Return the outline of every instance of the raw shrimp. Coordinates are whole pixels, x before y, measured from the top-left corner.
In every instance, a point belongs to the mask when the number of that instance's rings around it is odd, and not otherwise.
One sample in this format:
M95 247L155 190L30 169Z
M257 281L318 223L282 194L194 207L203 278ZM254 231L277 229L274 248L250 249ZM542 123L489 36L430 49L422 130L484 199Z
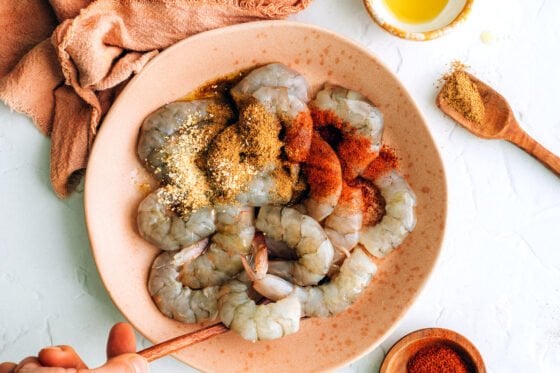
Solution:
M378 224L363 227L360 233L360 243L372 254L377 257L383 257L401 244L410 232L414 229L416 222L415 210L416 202L416 196L402 175L393 170L372 180L379 189L385 201L385 214Z
M265 297L274 301L290 298L295 296L301 303L303 310L302 316L313 317L328 317L341 312L348 308L359 296L363 292L370 282L377 269L375 265L364 251L360 248L356 248L351 254L349 258L344 261L336 277L329 282L318 286L299 286L277 276L270 274L263 275L263 271L255 273L247 272L249 277L253 282L254 289Z
M302 308L299 300L293 296L289 296L274 303L257 305L249 296L250 283L234 279L222 286L219 291L218 300L218 307L220 319L225 325L239 334L245 339L251 341L276 339L298 331L301 315Z
M195 162L200 153L204 151L215 135L222 130L233 117L233 112L227 104L216 99L203 99L186 102L174 102L161 107L146 118L142 125L137 149L139 157L158 180L174 181L173 171L168 168L176 161L180 161L184 166L188 161L190 169L186 172L195 173L189 180L203 177L204 173L196 166ZM185 179L176 181L184 183Z
M285 144L284 150L288 159L293 162L301 162L306 159L310 149L313 124L310 111L306 104L308 100L308 86L304 77L295 71L281 64L275 63L255 69L237 84L231 91L232 96L240 107L255 100L264 106L267 111L276 115L280 120L284 129L283 140Z
M316 127L333 126L342 132L343 137L336 149L341 161L342 169L345 180L350 181L357 177L377 155L380 149L383 130L383 114L367 98L360 93L342 87L329 84L325 84L324 89L318 92L316 98L310 104L314 109L314 123Z
M309 156L304 165L304 170L310 190L309 196L304 202L305 210L308 215L320 222L332 212L338 202L342 189L342 179L341 166L337 155L327 142L322 139L317 133L313 133L312 142Z
M185 212L185 215L181 216L173 209L173 203L170 190L174 186L167 186L158 189L147 196L140 204L138 208L137 223L139 231L143 238L155 245L164 250L174 250L191 245L212 234L216 230L215 221L215 211L211 206Z
M350 251L358 244L363 218L363 209L364 207L361 189L349 185L344 183L342 189L341 197L333 211L325 220L324 229L335 249L333 264L337 264L344 258L350 255Z
M298 257L297 261L284 262L283 264L288 270L290 275L297 284L304 285L314 285L324 278L331 266L334 254L333 246L319 223L310 217L302 214L293 208L276 206L265 206L260 209L256 223L257 228L273 240L285 242L288 246L294 249Z
M180 273L181 281L187 286L194 289L223 284L242 271L241 255L248 254L255 232L254 221L254 212L252 207L238 206L216 206L216 234L212 237L212 241L206 252L190 262L184 265Z
M267 168L256 174L248 184L246 190L237 195L236 199L240 204L257 207L269 204L286 204L305 188L300 179L300 166L296 163L290 163L280 167L280 170L274 167ZM283 184L291 185L290 189L281 187ZM288 181L288 183L283 183L282 180Z
M308 100L308 93L309 87L304 77L297 72L280 63L272 63L253 70L234 87L229 91L237 103L250 98L253 93L262 87L282 87L287 88L289 95L293 96L306 104Z
M148 288L151 295L159 310L166 316L182 322L189 323L201 322L206 320L213 319L218 315L217 304L219 286L212 286L197 290L193 290L183 284L180 280L179 273L182 267L191 261L204 250L208 243L208 239L204 239L190 247L187 247L181 250L164 252L157 256L152 265L148 284Z

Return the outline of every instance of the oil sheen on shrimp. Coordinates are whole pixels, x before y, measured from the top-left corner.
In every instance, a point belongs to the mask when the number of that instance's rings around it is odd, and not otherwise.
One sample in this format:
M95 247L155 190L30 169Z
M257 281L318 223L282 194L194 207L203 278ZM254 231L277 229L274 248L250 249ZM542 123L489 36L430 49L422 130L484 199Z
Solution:
M416 222L415 208L416 204L416 196L402 175L393 170L376 178L373 182L379 189L385 201L385 214L382 219L378 224L371 226L364 226L360 233L360 243L374 256L382 258L401 244L408 235L414 229Z
M175 187L171 186L166 186L156 190L147 196L140 204L138 208L137 223L139 231L142 237L151 243L164 250L174 250L189 246L214 233L216 229L215 222L215 210L211 207L206 207L198 209L195 211L187 211L181 216L172 210L172 198L169 189Z
M252 207L236 206L218 206L216 220L217 231L211 239L211 243L205 253L183 266L180 272L181 281L190 288L197 289L223 284L242 271L241 255L248 254L255 232L254 219L254 212Z
M299 286L277 276L270 274L262 276L249 274L255 290L267 298L276 301L295 296L300 302L303 309L302 316L313 317L328 317L343 311L352 305L369 284L377 269L375 265L364 251L360 248L356 248L352 253L349 258L344 261L337 275L330 282L316 286Z
M380 110L373 105L367 98L360 93L335 85L325 84L324 88L318 92L316 98L309 104L314 108L335 116L324 123L315 123L320 125L333 125L342 131L343 139L337 148L337 152L340 158L344 177L347 181L352 180L361 174L366 167L377 155L380 149L383 130L383 116Z
M230 107L225 103L216 99L203 99L184 102L173 102L158 109L147 117L144 121L141 128L137 150L140 159L158 180L174 181L173 170L168 169L170 165L179 161L184 165L189 164L189 173L196 173L192 176L203 177L205 173L196 166L196 159L206 148L214 136L222 130L234 116ZM178 180L184 184L186 180ZM188 178L194 181L195 177ZM182 185L187 188L191 185Z
M180 281L179 273L182 267L191 261L204 250L208 243L208 239L204 239L193 245L177 251L169 251L161 253L153 262L148 283L149 292L159 310L166 316L185 323L195 323L216 318L218 312L217 303L219 286L211 286L197 290L193 290Z
M298 257L298 261L288 261L282 262L294 282L301 285L314 285L323 279L327 273L333 261L334 249L324 230L317 221L306 215L302 214L293 208L276 206L265 206L260 209L256 223L257 228L273 240L285 242L288 246L294 250Z

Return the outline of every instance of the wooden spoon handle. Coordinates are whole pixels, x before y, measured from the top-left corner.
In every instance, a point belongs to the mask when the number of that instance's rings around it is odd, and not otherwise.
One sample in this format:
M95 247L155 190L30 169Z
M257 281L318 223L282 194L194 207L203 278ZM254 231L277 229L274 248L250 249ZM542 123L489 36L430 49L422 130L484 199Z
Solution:
M507 140L511 142L531 155L542 163L559 177L560 175L560 157L551 152L531 137L523 130L520 128L514 132L511 132L507 138Z
M184 348L195 344L224 333L229 330L226 326L221 323L212 325L191 333L179 336L155 345L140 351L138 353L150 362L180 350Z

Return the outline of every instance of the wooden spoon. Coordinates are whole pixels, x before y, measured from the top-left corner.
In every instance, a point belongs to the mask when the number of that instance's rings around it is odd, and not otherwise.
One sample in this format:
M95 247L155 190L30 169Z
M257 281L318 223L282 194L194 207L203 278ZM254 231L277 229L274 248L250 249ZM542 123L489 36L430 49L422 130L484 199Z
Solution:
M437 106L445 113L466 129L479 137L489 139L504 139L514 144L534 157L541 162L558 176L560 176L560 158L545 148L527 134L519 125L514 116L511 108L504 97L489 86L470 74L465 72L473 83L475 84L482 98L485 108L485 114L483 123L479 124L472 121L466 118L445 100L441 90L437 97L436 102Z
M178 351L182 349L229 331L229 330L223 323L218 323L190 333L170 339L161 343L155 345L138 352L138 354L144 357L150 362Z

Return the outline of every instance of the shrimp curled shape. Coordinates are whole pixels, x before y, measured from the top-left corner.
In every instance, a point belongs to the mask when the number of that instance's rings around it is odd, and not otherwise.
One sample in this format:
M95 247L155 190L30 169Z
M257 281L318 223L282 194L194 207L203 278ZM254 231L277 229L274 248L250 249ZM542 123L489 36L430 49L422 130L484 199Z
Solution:
M183 266L180 272L181 280L186 286L196 289L223 284L242 271L241 255L248 253L255 232L253 208L238 206L216 206L217 215L216 220L217 229L206 252Z
M292 277L294 282L301 285L315 285L325 277L332 263L334 254L334 248L320 224L309 216L302 214L293 208L276 206L265 206L260 209L255 226L274 241L283 241L289 247L294 249L298 257L298 261L290 261L276 262L286 267L285 271Z
M215 221L215 210L211 207L206 207L191 211L182 216L173 211L171 202L167 196L169 187L162 187L148 195L140 204L138 208L137 223L139 232L144 239L164 250L174 250L191 245L212 234L216 230Z
M319 114L315 113L315 123L317 127L326 126L333 126L342 132L342 140L337 147L337 152L340 158L344 177L347 181L354 179L362 173L368 165L377 155L380 150L384 124L382 112L377 108L361 93L338 86L326 84L322 90L318 92L314 101L310 105L317 110L319 110Z
M349 258L344 261L337 275L330 282L316 286L299 286L277 276L270 274L259 276L250 275L255 290L265 297L274 301L295 296L301 303L303 310L302 316L313 317L328 317L343 311L353 304L366 288L378 269L365 252L360 248L356 248L352 253Z
M198 177L203 177L203 172L196 167L195 160L206 148L214 136L224 128L233 117L233 112L227 104L216 99L203 99L185 102L173 102L158 109L149 115L144 121L141 128L137 149L138 155L140 159L158 180L168 180L173 172L169 168L173 162L177 152L181 149L181 162L185 164L185 159L189 159L191 164L189 172L196 172ZM176 143L185 140L188 146L181 146ZM180 138L182 134L184 138Z
M416 224L415 205L416 207L416 196L402 175L393 170L376 178L373 182L379 189L385 201L385 214L382 219L378 224L371 226L364 226L361 231L359 242L374 256L382 258L402 243L407 236L414 228Z
M166 316L185 323L195 323L216 318L218 312L217 303L219 286L212 286L197 290L192 289L182 283L179 275L181 268L204 250L208 243L208 239L204 239L190 247L177 251L170 251L164 252L157 256L152 265L148 283L149 292L160 311Z

